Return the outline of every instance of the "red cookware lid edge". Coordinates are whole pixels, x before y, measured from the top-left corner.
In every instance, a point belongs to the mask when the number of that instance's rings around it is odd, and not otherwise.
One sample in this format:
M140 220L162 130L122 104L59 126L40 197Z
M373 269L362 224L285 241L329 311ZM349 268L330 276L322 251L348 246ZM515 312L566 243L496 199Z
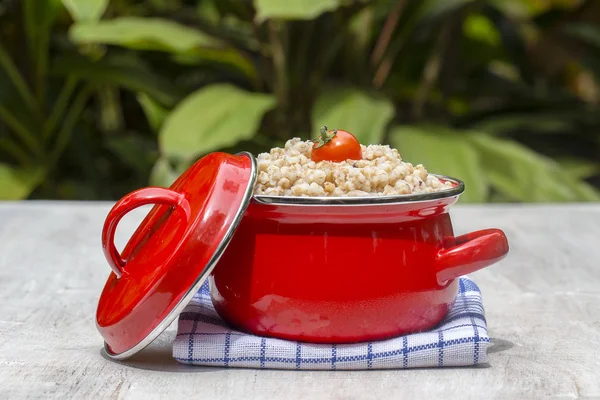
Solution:
M119 353L115 353L111 352L106 342L104 342L104 349L108 357L115 360L121 360L129 358L143 349L153 342L163 331L169 327L191 300L198 291L218 262L229 243L243 216L253 196L254 185L256 181L257 173L257 165L255 157L250 152L241 152L234 155L237 156L246 156L250 158L251 162L251 171L249 183L245 190L241 204L231 224L227 229L223 238L204 269L176 306L172 309L162 322L157 325L148 335L135 345L126 351Z

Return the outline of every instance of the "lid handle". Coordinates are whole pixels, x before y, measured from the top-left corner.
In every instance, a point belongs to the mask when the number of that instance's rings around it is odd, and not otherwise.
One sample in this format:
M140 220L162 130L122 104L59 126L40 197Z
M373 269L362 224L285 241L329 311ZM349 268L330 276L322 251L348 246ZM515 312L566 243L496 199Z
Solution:
M105 256L111 268L119 279L123 274L126 261L119 253L114 244L114 238L117 226L123 216L134 209L144 205L153 204L160 204L172 206L181 209L184 213L187 221L189 221L191 213L190 206L184 195L169 189L158 187L147 187L131 192L118 201L109 212L104 225L102 235L102 244Z

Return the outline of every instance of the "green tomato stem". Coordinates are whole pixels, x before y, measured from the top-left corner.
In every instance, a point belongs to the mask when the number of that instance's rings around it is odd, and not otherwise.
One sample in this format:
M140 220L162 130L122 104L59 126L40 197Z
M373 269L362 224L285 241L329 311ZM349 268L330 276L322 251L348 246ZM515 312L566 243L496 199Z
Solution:
M322 126L320 129L320 134L319 138L315 140L316 144L315 150L323 146L329 142L334 138L337 133L337 129L333 130L330 134L327 128L327 126Z

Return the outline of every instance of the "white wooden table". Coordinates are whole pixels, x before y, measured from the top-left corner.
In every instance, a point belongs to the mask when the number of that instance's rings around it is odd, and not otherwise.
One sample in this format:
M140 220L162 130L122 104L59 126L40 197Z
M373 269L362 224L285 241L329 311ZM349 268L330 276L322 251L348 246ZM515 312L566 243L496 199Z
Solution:
M489 330L493 343L489 351L489 365L473 368L338 372L270 371L208 368L180 365L171 358L170 344L174 334L174 325L155 343L127 363L112 362L103 356L101 338L94 326L96 304L109 270L101 251L100 232L110 203L25 202L21 203L0 203L0 399L39 398L141 398L254 399L391 399L427 397L433 399L479 398L494 399L561 398L600 398L600 205L528 206L455 206L451 213L457 234L489 227L502 228L510 239L511 251L505 261L471 275L482 289ZM127 216L120 225L116 241L122 246L147 209Z

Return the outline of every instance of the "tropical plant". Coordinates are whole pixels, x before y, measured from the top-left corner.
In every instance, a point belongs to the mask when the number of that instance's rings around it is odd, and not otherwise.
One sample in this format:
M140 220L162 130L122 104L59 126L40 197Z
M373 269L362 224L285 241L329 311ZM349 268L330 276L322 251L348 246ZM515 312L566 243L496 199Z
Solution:
M117 0L53 0L42 6L32 1L0 2L0 88L0 121L2 152L11 158L0 166L1 198L114 198L145 184L168 186L189 164L208 152L248 150L258 154L294 136L313 138L323 124L353 132L364 143L388 143L398 148L404 159L425 165L430 171L460 177L468 187L461 201L598 201L600 129L598 81L600 77L600 3L589 0L528 1L524 0L311 0L294 2L282 0L156 0L145 2ZM29 57L17 57L24 40L30 45ZM22 21L11 28L5 21Z

